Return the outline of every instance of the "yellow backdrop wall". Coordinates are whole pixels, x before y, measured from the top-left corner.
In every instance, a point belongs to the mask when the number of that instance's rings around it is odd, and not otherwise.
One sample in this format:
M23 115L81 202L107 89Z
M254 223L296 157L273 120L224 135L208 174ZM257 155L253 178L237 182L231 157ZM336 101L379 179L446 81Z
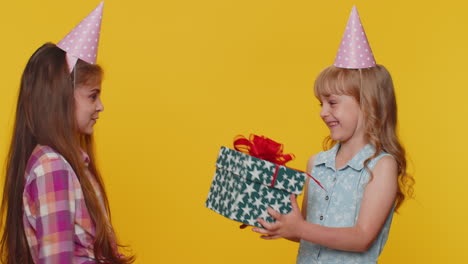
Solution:
M342 0L328 1L224 0L122 1L108 0L105 4L99 60L107 72L102 93L105 107L96 129L98 156L110 198L114 225L122 242L130 245L138 257L137 263L294 263L298 244L282 240L264 241L248 230L238 230L238 224L204 208L204 204L214 172L215 159L220 145L231 146L234 135L254 133L268 136L285 144L285 151L297 154L290 166L303 170L308 156L321 150L321 141L328 132L318 116L319 106L313 95L313 81L320 70L333 62L352 5L356 4L378 63L385 65L393 73L399 107L399 133L411 159L411 170L417 178L416 199L406 203L394 220L389 239L379 263L461 263L468 249L466 219L468 215L466 199L468 180L466 171L467 155L468 115L466 73L468 69L468 4L464 1L356 1ZM30 55L45 41L57 42L98 4L98 0L69 1L57 0L5 1L0 2L0 160L4 162L10 139L20 75Z

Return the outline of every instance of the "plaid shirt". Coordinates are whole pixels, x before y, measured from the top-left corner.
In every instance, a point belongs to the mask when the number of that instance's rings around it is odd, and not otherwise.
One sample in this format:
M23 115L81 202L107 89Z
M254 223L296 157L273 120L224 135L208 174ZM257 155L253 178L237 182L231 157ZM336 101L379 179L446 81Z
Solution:
M26 180L23 196L24 211L23 216L23 222L32 258L36 264L69 263L84 264L97 263L94 258L93 245L95 234L95 227L87 209L80 183L70 164L59 153L47 146L38 145L33 151L27 165L25 176ZM87 172L101 202L101 197L95 178ZM86 166L89 162L89 157L83 151L83 159Z

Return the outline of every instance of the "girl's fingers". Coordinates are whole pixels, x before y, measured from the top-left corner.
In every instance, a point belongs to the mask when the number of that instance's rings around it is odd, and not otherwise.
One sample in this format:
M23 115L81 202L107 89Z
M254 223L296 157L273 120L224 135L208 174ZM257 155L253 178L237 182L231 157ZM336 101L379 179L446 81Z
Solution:
M269 229L270 225L270 223L269 223L264 220L260 218L258 218L257 221L259 224L268 229Z
M270 208L267 208L268 213L276 220L280 220L280 219L282 216L283 215L273 209L269 207Z
M270 231L274 231L278 228L278 224L277 222L273 223L270 223L260 218L256 220L258 221L257 222L261 224L264 228L265 229Z
M297 203L296 196L295 194L291 194L290 197L292 207L292 211L299 211L300 213L300 210Z
M271 235L271 232L265 229L261 228L253 228L252 231L258 233L267 235Z
M283 238L279 235L268 235L264 236L259 237L263 239L269 240L281 238Z

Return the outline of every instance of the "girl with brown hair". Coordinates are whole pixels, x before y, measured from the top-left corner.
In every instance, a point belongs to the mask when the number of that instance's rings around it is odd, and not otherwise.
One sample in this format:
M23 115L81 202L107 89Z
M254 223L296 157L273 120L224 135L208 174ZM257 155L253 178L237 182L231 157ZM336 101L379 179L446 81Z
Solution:
M8 155L1 213L3 233L0 246L3 263L11 264L16 263L132 263L134 258L120 254L110 218L109 204L102 179L95 161L93 135L93 127L104 109L100 96L103 71L100 66L94 64L96 56L81 56L67 51L59 42L60 47L47 42L33 54L26 66L22 76L16 111L16 115L12 139ZM93 50L97 47L97 38L94 45ZM94 59L85 61L86 57Z

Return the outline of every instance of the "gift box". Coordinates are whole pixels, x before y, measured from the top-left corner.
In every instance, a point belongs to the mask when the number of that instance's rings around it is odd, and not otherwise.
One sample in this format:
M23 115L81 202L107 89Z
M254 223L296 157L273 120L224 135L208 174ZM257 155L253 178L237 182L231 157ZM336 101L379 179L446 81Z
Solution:
M221 147L216 164L216 170L215 174L206 203L206 207L230 219L253 226L261 227L256 219L261 218L269 222L274 222L274 219L267 213L267 208L270 207L283 214L289 213L292 209L290 199L290 194L293 193L297 195L301 194L307 174L304 172L296 170L262 159L225 147Z

